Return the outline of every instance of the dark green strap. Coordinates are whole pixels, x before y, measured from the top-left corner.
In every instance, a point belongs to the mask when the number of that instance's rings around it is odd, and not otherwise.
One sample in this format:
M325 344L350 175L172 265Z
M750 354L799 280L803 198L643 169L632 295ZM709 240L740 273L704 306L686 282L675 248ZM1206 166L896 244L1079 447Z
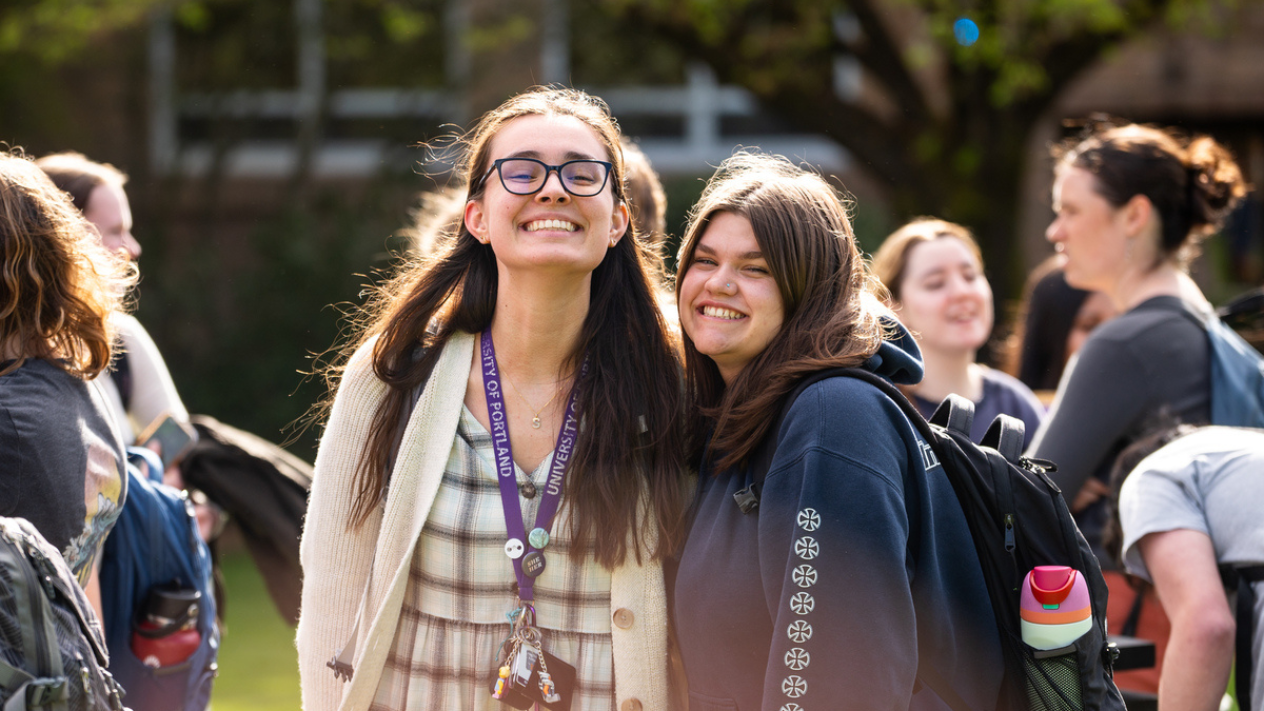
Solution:
M28 711L34 709L47 709L51 711L68 711L68 693L66 677L46 678L36 678L27 672L0 660L0 688L11 689L12 694L3 707L3 711Z
M35 669L51 674L61 673L63 666L51 606L33 560L42 556L35 541L28 539L26 533L15 525L6 529L4 539L9 543L14 554L0 556L0 563L11 567L10 579L20 583L18 592L12 596L16 609L17 619L30 622L20 625L21 642L24 652L30 660L41 649L45 652L42 658L32 659ZM40 620L41 626L38 630L34 622Z
M33 676L24 670L13 666L0 659L0 688L7 689L16 689L34 680Z

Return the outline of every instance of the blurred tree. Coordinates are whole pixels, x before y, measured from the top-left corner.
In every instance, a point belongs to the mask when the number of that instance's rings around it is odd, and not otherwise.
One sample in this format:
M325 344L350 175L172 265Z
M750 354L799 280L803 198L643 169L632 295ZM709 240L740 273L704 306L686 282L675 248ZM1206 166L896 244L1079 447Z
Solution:
M1071 81L1124 40L1161 24L1210 32L1225 25L1238 0L977 0L971 3L925 0L593 0L626 20L625 31L639 43L669 42L689 57L708 63L722 81L743 86L759 98L767 110L803 130L833 136L888 190L897 219L929 213L972 226L984 247L999 293L1015 296L1023 277L1017 232L1020 186L1032 132Z

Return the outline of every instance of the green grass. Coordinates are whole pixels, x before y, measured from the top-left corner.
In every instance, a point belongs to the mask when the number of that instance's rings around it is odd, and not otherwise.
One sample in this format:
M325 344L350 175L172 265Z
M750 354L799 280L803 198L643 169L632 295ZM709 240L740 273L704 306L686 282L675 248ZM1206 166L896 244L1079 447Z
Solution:
M223 637L218 658L219 674L213 689L212 704L213 711L293 711L300 708L299 678L293 630L278 613L252 560L244 548L236 547L232 552L225 552L221 560L227 593L227 630Z

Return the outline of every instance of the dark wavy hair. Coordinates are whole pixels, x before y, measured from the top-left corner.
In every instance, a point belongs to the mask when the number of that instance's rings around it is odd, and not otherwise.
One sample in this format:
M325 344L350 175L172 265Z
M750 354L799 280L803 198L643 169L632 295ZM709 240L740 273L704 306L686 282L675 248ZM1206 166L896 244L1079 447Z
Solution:
M742 463L765 436L782 401L804 376L826 368L858 366L876 352L883 338L882 316L890 313L881 303L885 291L872 275L857 248L845 200L818 174L799 168L783 157L742 151L722 163L691 212L678 257L677 300L684 277L694 260L696 247L715 215L727 212L748 219L779 290L785 314L783 326L766 348L726 387L715 362L698 352L686 334L684 346L691 447L696 459L706 433L713 429L709 446L719 455L717 473Z
M1082 135L1068 140L1052 149L1059 170L1068 165L1085 170L1095 176L1095 191L1117 209L1137 195L1144 195L1152 204L1161 226L1159 260L1171 259L1183 267L1197 256L1201 241L1218 230L1226 216L1250 189L1230 151L1209 136L1199 135L1188 137L1177 129L1137 124L1123 124L1110 119L1093 121Z
M563 493L571 507L569 534L577 540L594 540L596 560L610 568L624 562L630 545L638 561L644 547L652 557L662 559L679 541L686 492L679 420L681 401L678 359L654 299L649 267L653 262L643 241L621 238L592 273L590 305L575 352L566 367L575 370L586 353L589 359L588 376L578 382L578 407L584 422ZM356 479L351 525L361 526L379 501L390 474L391 453L408 404L409 393L428 376L448 339L457 332L478 333L491 323L497 298L498 268L492 248L479 242L461 221L455 232L442 235L436 253L404 264L397 277L378 292L362 314L362 330L347 354L376 336L372 358L374 373L389 389L374 417ZM577 90L539 87L514 97L486 115L459 141L465 148L457 169L460 184L468 186L466 200L479 200L483 195L492 139L510 120L529 115L573 116L593 129L614 164L611 186L616 203L623 200L624 171L618 127L603 101ZM637 530L637 512L643 494L651 504L645 530ZM424 346L424 356L414 359L417 346ZM583 556L584 546L577 546L572 555Z
M15 371L29 358L45 359L74 376L86 380L96 377L109 365L114 334L110 314L122 308L124 298L137 278L135 267L126 260L107 252L71 201L32 161L17 151L0 154L0 250L3 254L3 272L0 276L0 341L13 360L0 371L0 376Z

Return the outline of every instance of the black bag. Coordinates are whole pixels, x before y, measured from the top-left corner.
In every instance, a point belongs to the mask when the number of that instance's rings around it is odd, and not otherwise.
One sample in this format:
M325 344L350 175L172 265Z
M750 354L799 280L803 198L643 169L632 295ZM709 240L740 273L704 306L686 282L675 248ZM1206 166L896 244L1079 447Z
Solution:
M247 547L279 612L292 625L297 624L301 587L301 567L299 559L299 543L312 477L312 466L272 443L206 416L194 416L190 419L200 435L198 441L179 464L186 487L202 491L209 500L227 512L240 528ZM217 589L217 599L222 600L222 592ZM217 554L212 543L212 555Z
M51 711L111 710L123 710L122 690L107 670L108 657L99 621L60 553L25 519L0 517L0 703L5 711L44 709Z
M740 508L746 512L758 506L758 491L771 463L782 421L795 400L809 385L829 377L852 377L872 384L897 404L932 450L946 474L965 514L991 600L1006 666L999 708L1038 711L1123 711L1124 703L1113 681L1114 647L1107 642L1106 613L1107 587L1097 561L1072 518L1061 492L1045 472L1053 470L1053 463L1021 458L1024 430L1022 421L1005 415L998 416L979 445L970 440L974 404L956 395L948 397L928 422L893 384L867 370L847 368L822 371L806 378L787 397L770 435L753 453L750 460L752 486L734 495ZM1068 649L1037 652L1022 642L1020 620L1020 587L1027 572L1040 565L1066 565L1080 572L1088 584L1094 625ZM918 679L936 692L955 711L966 711L967 705L937 670L924 664L918 670Z

